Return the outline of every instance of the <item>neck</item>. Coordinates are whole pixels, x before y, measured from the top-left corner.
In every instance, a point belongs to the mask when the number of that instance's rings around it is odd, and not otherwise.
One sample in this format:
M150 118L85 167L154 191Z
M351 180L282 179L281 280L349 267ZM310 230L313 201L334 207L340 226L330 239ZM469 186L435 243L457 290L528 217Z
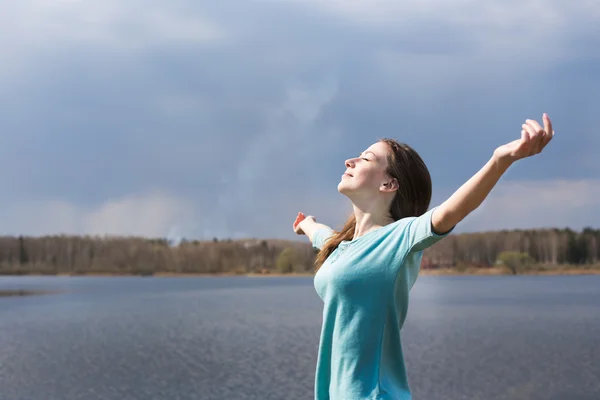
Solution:
M360 237L369 232L394 222L387 211L389 207L384 205L375 203L371 204L359 204L353 203L354 214L356 221L356 225L353 239Z

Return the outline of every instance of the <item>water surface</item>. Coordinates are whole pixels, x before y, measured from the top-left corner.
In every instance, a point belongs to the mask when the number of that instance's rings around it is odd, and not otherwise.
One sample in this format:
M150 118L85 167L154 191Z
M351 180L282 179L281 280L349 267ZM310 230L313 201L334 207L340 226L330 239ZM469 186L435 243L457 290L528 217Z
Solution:
M18 289L60 291L52 295L0 298L0 400L143 399L311 399L321 319L321 303L314 290L311 278L160 278L0 277L0 290ZM600 276L500 277L420 277L413 291L403 338L407 366L415 399L556 400L600 400Z

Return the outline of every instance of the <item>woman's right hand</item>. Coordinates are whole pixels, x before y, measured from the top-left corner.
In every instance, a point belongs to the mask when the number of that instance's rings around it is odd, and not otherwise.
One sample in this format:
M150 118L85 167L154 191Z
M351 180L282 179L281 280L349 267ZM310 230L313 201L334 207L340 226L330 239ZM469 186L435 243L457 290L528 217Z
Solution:
M301 212L299 212L293 224L293 229L296 234L301 235L305 234L306 233L302 230L303 222L305 221L309 221L316 222L315 218L312 216L306 216Z

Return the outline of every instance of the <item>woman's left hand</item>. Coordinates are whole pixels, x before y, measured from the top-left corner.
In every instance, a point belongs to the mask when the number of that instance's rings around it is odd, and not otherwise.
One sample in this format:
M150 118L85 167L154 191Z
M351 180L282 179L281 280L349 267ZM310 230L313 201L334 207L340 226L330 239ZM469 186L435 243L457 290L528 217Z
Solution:
M542 128L538 122L534 120L528 120L522 125L521 138L499 147L495 150L494 155L501 160L506 160L512 162L540 153L551 140L554 135L552 124L547 114L543 114L543 121L544 127Z

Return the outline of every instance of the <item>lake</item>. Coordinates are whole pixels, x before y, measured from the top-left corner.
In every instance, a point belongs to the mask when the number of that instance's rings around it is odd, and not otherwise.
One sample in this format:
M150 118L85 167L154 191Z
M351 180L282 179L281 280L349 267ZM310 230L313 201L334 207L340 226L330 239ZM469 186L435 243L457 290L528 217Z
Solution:
M14 400L245 399L313 399L314 372L320 330L322 305L313 287L312 278L282 277L147 278L141 277L0 277L0 289L59 290L59 294L0 298L0 400ZM421 276L412 291L408 317L404 329L403 343L411 386L415 400L521 400L600 400L600 276L481 276L447 277Z

